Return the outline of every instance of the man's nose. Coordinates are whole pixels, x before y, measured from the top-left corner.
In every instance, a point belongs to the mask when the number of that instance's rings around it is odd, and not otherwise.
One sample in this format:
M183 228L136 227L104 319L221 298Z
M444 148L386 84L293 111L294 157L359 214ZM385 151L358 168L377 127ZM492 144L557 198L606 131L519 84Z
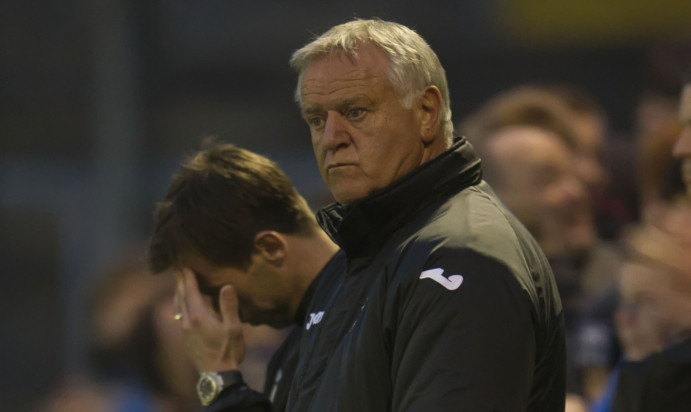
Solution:
M326 121L324 128L324 133L323 138L325 147L330 150L338 149L339 147L348 145L350 141L350 137L348 129L349 125L348 123L341 114L335 111L328 111Z
M563 183L564 196L564 200L568 203L572 203L576 202L580 203L586 200L588 196L586 189L584 184L578 176L574 175L567 177Z

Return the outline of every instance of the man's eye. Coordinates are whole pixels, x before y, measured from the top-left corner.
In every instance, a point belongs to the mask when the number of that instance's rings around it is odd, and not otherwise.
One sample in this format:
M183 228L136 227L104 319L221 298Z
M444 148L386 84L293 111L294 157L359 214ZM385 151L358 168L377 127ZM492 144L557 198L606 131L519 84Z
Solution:
M320 117L316 117L316 116L308 119L308 122L311 127L313 127L317 128L322 126L323 124L323 119Z
M365 110L361 108L354 108L347 111L347 117L350 119L357 119L361 117L365 112Z

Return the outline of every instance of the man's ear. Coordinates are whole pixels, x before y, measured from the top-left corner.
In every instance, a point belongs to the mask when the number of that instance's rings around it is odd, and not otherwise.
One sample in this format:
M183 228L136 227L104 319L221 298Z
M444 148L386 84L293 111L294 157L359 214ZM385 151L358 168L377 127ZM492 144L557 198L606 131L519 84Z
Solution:
M420 123L420 134L425 145L430 145L439 134L439 130L441 118L442 102L441 91L435 86L427 86L416 102Z
M284 262L288 246L285 237L279 233L274 231L261 231L254 236L254 252L259 254L269 263L276 266L281 266Z

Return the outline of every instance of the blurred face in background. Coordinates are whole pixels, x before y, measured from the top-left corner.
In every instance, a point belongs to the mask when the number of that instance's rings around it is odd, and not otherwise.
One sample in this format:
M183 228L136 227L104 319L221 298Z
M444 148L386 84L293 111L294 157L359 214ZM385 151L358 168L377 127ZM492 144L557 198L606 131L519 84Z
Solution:
M636 361L641 360L653 353L663 349L670 331L670 325L664 309L656 295L667 287L655 267L642 262L630 261L623 265L619 280L619 304L615 314L615 321L619 338L627 358Z
M647 215L646 222L628 231L623 242L633 263L626 266L622 273L620 283L623 296L632 298L639 302L646 302L655 316L659 318L658 322L664 326L669 334L686 336L691 330L691 253L691 208L686 204L668 205L660 203Z
M675 157L682 159L682 177L687 189L687 196L691 199L691 83L687 83L684 88L681 97L679 114L683 127L682 132L674 147L673 153Z
M490 138L488 147L497 176L495 181L491 182L498 195L531 232L548 257L567 257L582 253L590 247L594 239L594 231L588 198L583 184L575 172L572 155L568 148L559 137L551 132L534 127L518 126L503 129Z

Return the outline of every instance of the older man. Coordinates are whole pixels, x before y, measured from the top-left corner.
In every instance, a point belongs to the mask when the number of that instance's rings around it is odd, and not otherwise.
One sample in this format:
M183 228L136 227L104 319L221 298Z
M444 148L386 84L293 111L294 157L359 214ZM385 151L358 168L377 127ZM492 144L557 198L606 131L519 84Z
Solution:
M292 55L291 65L299 72L296 97L311 134L313 146L322 177L338 202L319 212L320 224L346 252L349 267L344 284L332 291L318 328L343 327L345 337L335 340L319 333L303 339L298 367L288 403L288 410L343 411L407 410L562 410L564 406L564 334L561 304L549 265L533 238L496 197L488 185L481 180L480 162L465 139L453 139L449 94L444 71L435 53L417 33L399 24L375 20L356 20L334 27ZM314 361L310 354L329 352L328 362Z

